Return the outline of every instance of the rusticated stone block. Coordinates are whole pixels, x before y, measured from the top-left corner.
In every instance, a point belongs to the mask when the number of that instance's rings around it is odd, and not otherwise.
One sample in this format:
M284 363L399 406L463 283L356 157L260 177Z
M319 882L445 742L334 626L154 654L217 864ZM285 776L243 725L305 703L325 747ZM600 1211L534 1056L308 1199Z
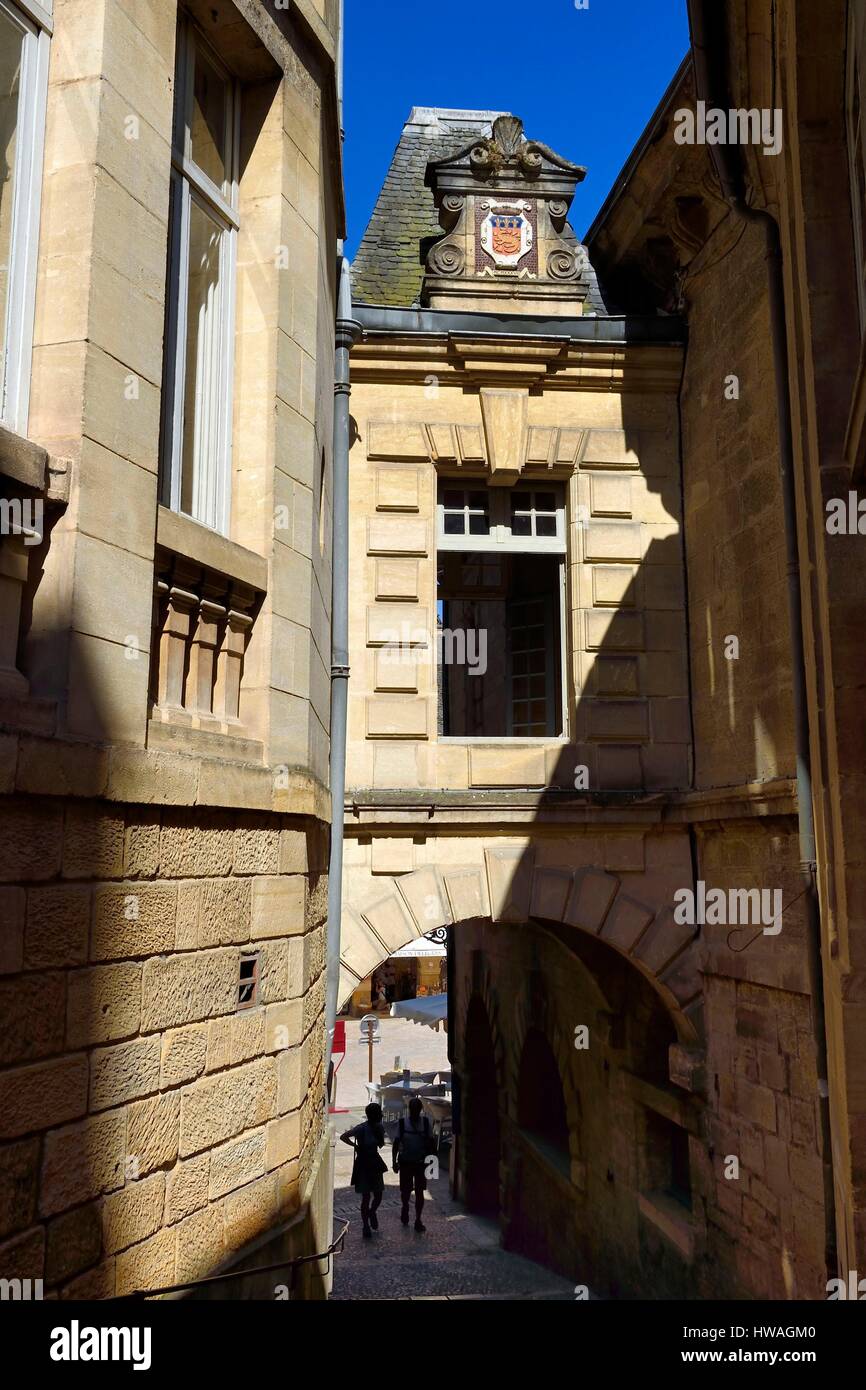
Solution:
M24 932L26 895L24 889L17 887L0 887L0 974L17 973L22 969L24 957Z
M161 1043L158 1037L137 1039L111 1047L95 1049L90 1058L90 1108L94 1111L105 1109L148 1094L159 1089Z
M219 1203L203 1208L170 1229L176 1240L177 1278L179 1282L203 1278L214 1272L222 1262L225 1254L223 1212Z
M49 1216L118 1188L123 1184L126 1153L126 1116L122 1113L114 1112L88 1119L78 1124L49 1132L45 1139L42 1178L39 1200L40 1214Z
M36 1138L5 1145L0 1151L0 1238L4 1238L30 1225L35 1216L39 1173L39 1144Z
M128 1182L120 1191L110 1194L105 1201L103 1215L106 1253L113 1254L146 1239L157 1231L162 1224L166 1176L160 1172L139 1180Z
M199 909L198 943L202 948L233 943L243 943L249 940L250 926L251 882L244 879L224 879L203 882L200 886Z
M278 1189L275 1175L269 1175L232 1194L225 1199L224 1213L227 1247L237 1250L266 1231L278 1215Z
M118 1297L141 1290L163 1287L175 1283L175 1228L166 1228L144 1241L135 1245L117 1257L116 1268L116 1288Z
M102 1251L102 1227L99 1204L91 1203L48 1222L45 1276L47 1284L59 1283L77 1274L98 1262Z
M209 1199L213 1200L241 1187L265 1173L265 1129L262 1128L239 1138L211 1152L209 1191Z
M76 1119L84 1114L87 1108L88 1067L86 1054L79 1054L35 1065L11 1069L0 1074L0 1138L9 1138Z
M119 1039L137 1033L141 1022L141 990L142 968L139 964L126 963L88 968L69 974L67 1005L67 1045L73 1047Z
M280 1116L298 1108L306 1093L309 1078L308 1074L307 1055L303 1047L284 1050L277 1059L278 1077L278 1085L277 1108Z
M301 1150L301 1111L297 1110L269 1123L266 1128L266 1166L269 1171L297 1159Z
M27 968L79 965L87 960L91 897L90 888L68 885L30 888L27 895L27 917L24 952Z
M288 975L290 964L296 967L296 958L300 955L302 973L303 967L303 937L294 937L290 941L278 940L270 940L262 944L259 950L259 1001L264 1004L278 1003L286 999L288 991Z
M267 1057L213 1077L196 1081L182 1092L180 1153L185 1157L225 1141L246 1130L258 1127L274 1117L276 1106L276 1069L273 1059Z
M123 873L126 878L134 877L150 878L157 874L159 866L160 821L158 813L154 813L135 823L127 825L125 833Z
M38 808L18 799L10 799L0 805L0 882L45 880L54 877L59 871L61 858L62 808L43 802Z
M39 1226L0 1244L0 1268L3 1272L1 1277L9 1279L43 1279L45 1262L45 1227Z
M162 1035L160 1085L165 1088L191 1081L205 1071L208 1033L206 1023L170 1030Z
M179 1091L135 1102L128 1107L127 1154L140 1178L157 1169L174 1162L178 1154L181 1097Z
M96 1301L114 1297L116 1286L116 1263L113 1257L95 1266L63 1286L60 1292L61 1298L67 1300Z
M62 1050L64 1029L65 995L65 975L59 972L0 978L0 1064L32 1061Z
M253 1009L241 1013L230 1019L230 1065L236 1065L265 1053L265 1011L261 1009Z
M220 949L179 955L147 961L144 966L142 997L142 1030L147 1031L167 1028L231 1012L235 1010L239 967L237 950Z
M234 848L233 829L230 816L215 811L193 819L185 812L171 808L164 812L160 841L160 871L166 876L187 878L224 876L231 872Z
M201 885L195 881L179 883L177 887L177 908L175 946L177 950L194 950L198 945L199 897Z
M280 846L280 830L275 826L264 826L255 821L251 821L234 829L234 873L239 874L275 874L279 872Z
M210 1156L207 1152L194 1158L176 1163L166 1178L166 1197L165 1216L166 1224L172 1224L188 1216L205 1205L208 1199Z
M229 1066L231 1058L231 1016L210 1021L208 1025L207 1060L206 1069L208 1073L223 1069Z
M99 961L152 955L170 950L174 944L177 891L175 885L130 882L113 886L96 888L94 895L93 924L91 959Z
M71 803L67 810L63 847L63 876L67 878L120 878L123 872L124 824L122 816L104 811L97 805Z

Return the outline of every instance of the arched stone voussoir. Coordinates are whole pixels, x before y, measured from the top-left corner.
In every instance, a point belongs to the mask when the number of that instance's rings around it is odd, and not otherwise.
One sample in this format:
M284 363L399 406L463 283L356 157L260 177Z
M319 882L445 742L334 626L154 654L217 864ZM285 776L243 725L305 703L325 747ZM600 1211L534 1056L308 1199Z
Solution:
M432 867L425 867L403 875L395 881L395 888L403 900L420 934L453 924L453 919L447 893L439 871Z

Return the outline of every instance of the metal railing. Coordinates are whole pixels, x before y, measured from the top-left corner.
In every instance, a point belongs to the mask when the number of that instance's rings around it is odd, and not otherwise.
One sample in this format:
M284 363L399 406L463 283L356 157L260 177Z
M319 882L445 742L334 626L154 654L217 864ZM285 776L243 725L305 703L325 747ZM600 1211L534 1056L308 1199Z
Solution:
M257 1266L241 1271L235 1271L154 1289L142 1290L119 1296L110 1301L140 1301L174 1293L203 1288L282 1270L289 1270L289 1301L294 1291L296 1270L308 1264L322 1260L328 1260L328 1267L323 1273L327 1276L331 1271L330 1262L333 1255L342 1253L346 1234L350 1224L348 1220L326 1250L312 1254L263 1266Z

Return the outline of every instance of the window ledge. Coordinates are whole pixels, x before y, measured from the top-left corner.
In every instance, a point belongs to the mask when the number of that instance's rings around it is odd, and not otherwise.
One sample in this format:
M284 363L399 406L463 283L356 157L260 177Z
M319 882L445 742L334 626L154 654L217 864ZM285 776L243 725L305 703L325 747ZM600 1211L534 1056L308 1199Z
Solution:
M49 458L47 450L0 424L0 475L41 493L45 488L48 480Z
M687 1209L673 1197L663 1191L655 1191L648 1193L642 1193L638 1195L639 1211L687 1260L693 1258L695 1232L693 1219Z
M157 530L157 544L162 548L260 592L266 591L268 566L265 558L241 546L189 517L160 505L158 509Z

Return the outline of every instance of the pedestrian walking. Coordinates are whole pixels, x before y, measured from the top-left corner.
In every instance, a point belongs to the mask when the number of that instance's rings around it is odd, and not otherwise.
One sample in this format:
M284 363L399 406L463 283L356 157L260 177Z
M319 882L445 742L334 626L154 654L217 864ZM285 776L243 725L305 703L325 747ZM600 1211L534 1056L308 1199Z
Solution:
M392 1150L392 1163L394 1172L399 1174L402 1209L401 1220L404 1225L409 1224L409 1204L413 1191L415 1198L415 1231L423 1233L426 1229L421 1218L426 1187L426 1160L434 1152L435 1146L428 1118L422 1114L422 1103L418 1097L412 1097L408 1107L408 1117L400 1119Z
M365 1108L366 1120L340 1136L342 1141L355 1147L355 1156L351 1178L356 1193L361 1196L361 1213L364 1238L370 1238L373 1230L378 1230L377 1210L381 1202L384 1190L384 1174L388 1168L378 1151L385 1145L385 1133L382 1121L382 1110L378 1104L371 1102Z

